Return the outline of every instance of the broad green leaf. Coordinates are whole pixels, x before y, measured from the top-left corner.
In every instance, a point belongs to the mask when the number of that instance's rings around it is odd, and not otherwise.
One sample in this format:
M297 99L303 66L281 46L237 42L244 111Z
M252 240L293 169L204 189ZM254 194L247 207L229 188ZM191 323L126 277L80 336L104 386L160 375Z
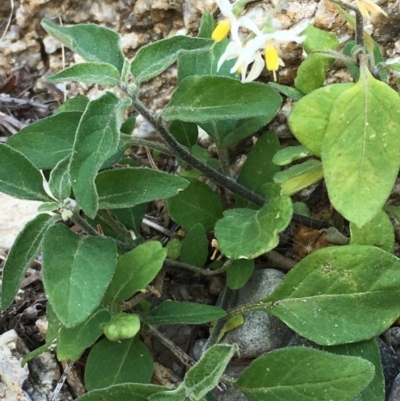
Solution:
M99 199L99 209L118 209L132 207L142 203L164 198L168 198L177 194L188 186L188 181L180 177L155 170L144 168L130 168L126 169L118 169L106 171L98 174L95 181Z
M278 151L274 156L272 162L277 165L280 166L288 165L289 164L296 160L298 160L306 157L311 156L311 152L304 146L288 146Z
M388 216L384 211L380 211L372 220L365 224L362 228L358 228L355 224L351 223L350 224L351 237L350 242L351 245L370 245L375 246L387 252L393 253L394 249L394 243L395 239L393 226Z
M128 229L131 230L138 236L140 235L140 228L142 221L147 209L147 203L143 203L130 208L114 209L112 213L118 220L121 223Z
M141 289L147 286L155 277L162 267L166 254L166 249L162 247L161 243L156 241L151 241L138 246L131 251L121 256L118 260L114 275L105 295L103 301L104 306L105 304L121 302L129 298Z
M58 200L63 200L70 196L71 192L71 182L69 172L69 161L70 159L68 155L67 157L61 160L50 173L49 186L50 190L54 197Z
M366 387L373 377L374 368L371 363L361 358L335 355L305 347L290 347L268 353L256 359L241 375L234 385L245 394L249 401L280 401L285 400L308 401L345 401L356 395Z
M2 279L1 298L1 309L6 310L11 304L14 298L17 293L26 272L32 262L39 252L43 237L48 228L55 224L56 220L48 214L40 214L30 221L29 221L18 235L9 253L5 263Z
M86 320L82 323L70 328L63 326L62 327L58 335L57 346L57 358L61 361L69 360L76 361L81 357L86 348L90 347L102 335L102 325L106 323L110 320L111 316L110 312L103 308L101 308L95 312Z
M232 119L228 120L212 120L207 122L199 123L200 126L216 143L221 144L226 136L233 131L237 123L238 122Z
M267 117L271 119L278 113L281 103L281 97L272 89L266 85L255 83L248 83L244 84L231 78L211 76L191 76L184 79L174 93L169 103L162 114L163 118L167 120L178 120L194 122L204 122L212 120L225 119L243 119L253 117Z
M85 370L85 386L90 391L124 383L141 383L146 384L150 383L151 378L153 371L153 361L150 352L137 336L131 339L115 342L104 339L97 343L92 349L87 360ZM119 397L117 401L122 401ZM132 401L132 394L130 399Z
M196 144L191 149L192 154L208 166L216 170L220 170L221 164L218 159L212 158L208 150ZM179 174L188 178L196 178L201 177L202 173L194 169L184 171ZM188 174L186 176L183 174Z
M184 227L189 229L198 223L202 224L206 231L213 229L214 225L218 219L222 217L222 213L223 209L222 204L219 198L205 182L197 181L191 181L188 187L177 195L166 200L167 209L173 220Z
M188 371L184 380L184 385L186 389L186 395L192 400L200 400L217 385L224 371L230 360L238 350L238 346L235 344L231 345L225 344L218 344L213 346L204 353L198 363Z
M79 24L68 27L60 26L44 18L41 24L47 32L66 46L80 55L86 61L94 61L111 64L116 67L119 72L121 72L124 64L124 57L120 45L120 36L115 32L108 28L93 24Z
M134 116L130 116L124 121L120 128L121 132L125 134L130 136L132 133L136 125L136 117Z
M337 38L335 34L317 28L310 24L303 32L306 37L305 41L302 44L303 49L309 54L314 51L321 50L327 50L335 48L339 44L339 40Z
M275 82L268 82L268 85L289 98L293 99L294 101L298 101L304 96L301 92L296 89L292 87L279 84Z
M242 260L234 260L229 266L227 272L227 285L230 289L234 290L239 289L245 285L250 278L254 270L254 260L240 259Z
M292 195L297 192L320 180L323 176L323 171L321 162L316 160L308 160L308 161L292 166L285 170L279 172L275 174L274 179L275 183L281 184L282 192L283 195Z
M322 143L321 154L326 182L331 203L346 219L361 227L373 218L382 208L390 193L397 176L399 165L398 150L400 146L400 137L398 133L400 126L400 97L395 91L385 84L373 78L369 71L365 70L361 75L360 80L350 89L339 95L333 105L326 133Z
M258 138L256 143L252 148L240 172L237 182L258 194L264 196L262 186L272 182L274 174L281 170L272 161L275 154L280 148L278 136L273 132L271 131L264 134ZM240 197L236 196L235 199L237 208L255 208L254 204Z
M181 245L180 254L181 262L185 263L199 267L203 267L207 260L208 254L208 241L205 229L201 224L195 224L189 231L185 237L182 241Z
M139 332L141 326L139 316L133 313L119 313L112 316L112 320L103 326L103 331L106 337L111 341L119 341L132 338Z
M297 264L286 276L284 280L272 295L262 301L266 303L265 311L278 317L299 334L319 344L332 345L366 340L378 335L388 328L400 315L400 278L398 274L400 267L400 260L376 247L355 245L322 248L309 255Z
M67 99L54 113L54 115L63 112L78 112L83 113L85 110L89 101L88 97L82 95L78 95L78 96L71 98Z
M234 259L253 259L260 255L269 251L277 246L279 242L279 232L283 231L290 222L292 215L292 203L289 197L280 195L280 188L274 184L267 184L267 196L268 202L260 210L242 209L233 209L224 211L224 217L216 223L215 230L215 235L221 250L227 257Z
M361 357L367 360L373 364L375 369L374 378L362 392L349 400L352 401L383 401L385 397L385 384L382 367L379 348L375 339L351 344L346 344L335 346L325 347L325 350L332 353L341 355Z
M87 393L79 397L76 401L147 401L151 395L156 393L165 391L165 387L146 384L129 383L127 384L120 384L97 390L90 391Z
M224 148L228 148L233 145L242 140L245 139L254 134L260 129L265 126L272 120L271 116L264 117L254 117L237 121L234 129L226 135L223 139L223 144Z
M337 84L329 85L312 92L303 98L296 104L288 118L288 122L292 132L299 141L303 145L316 155L320 157L321 151L321 144L326 132L330 115L332 110L332 107L337 97L347 90L353 87L354 83L347 83L345 84Z
M76 133L82 113L76 111L62 112L55 115L38 121L24 128L8 140L7 144L11 147L21 152L39 169L52 169L62 160L71 154Z
M172 324L202 324L217 320L227 315L223 309L214 306L195 303L185 302L165 301L150 313L146 318L146 323L151 325Z
M325 78L325 71L329 64L329 59L326 58L326 56L319 54L315 53L308 56L301 64L298 69L296 78L295 79L295 87L299 90L304 94L308 94L319 88L323 85Z
M158 75L164 71L175 62L178 56L181 52L197 50L198 49L209 49L214 42L210 39L189 37L181 35L183 36L176 36L158 41L147 45L141 48L137 53L131 64L131 71L135 78L137 85Z
M113 87L119 84L119 72L116 67L108 63L92 62L86 62L73 65L47 78L46 81L54 83L75 81L87 83L91 83L110 86Z
M198 129L196 124L175 120L170 124L169 131L181 145L183 145L189 149L197 143L198 133Z
M114 272L117 257L115 243L111 238L85 236L74 234L65 226L60 224L52 227L46 231L42 246L43 258L43 281L47 296L59 320L67 327L75 326L88 318L99 305Z
M119 130L122 123L122 112L131 104L129 99L119 100L112 92L107 92L99 98L90 102L81 118L74 143L70 164L70 174L72 186L77 202L89 217L94 218L99 207L97 191L94 182L97 172L105 161L114 154L117 149L119 141Z
M0 191L15 197L22 199L36 200L45 202L54 200L48 196L43 187L43 177L37 168L21 153L5 144L0 144Z

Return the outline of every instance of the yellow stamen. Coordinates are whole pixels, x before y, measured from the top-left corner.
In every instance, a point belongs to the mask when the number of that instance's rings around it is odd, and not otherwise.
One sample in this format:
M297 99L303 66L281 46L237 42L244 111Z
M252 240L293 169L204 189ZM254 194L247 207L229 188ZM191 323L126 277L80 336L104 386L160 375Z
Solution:
M212 34L212 38L216 43L220 42L225 38L226 38L229 32L231 27L231 22L227 19L220 21L217 25Z
M276 72L279 68L279 55L275 47L274 46L274 41L272 38L267 44L264 54L265 57L266 67L269 71L272 71L274 76L274 80L276 81Z

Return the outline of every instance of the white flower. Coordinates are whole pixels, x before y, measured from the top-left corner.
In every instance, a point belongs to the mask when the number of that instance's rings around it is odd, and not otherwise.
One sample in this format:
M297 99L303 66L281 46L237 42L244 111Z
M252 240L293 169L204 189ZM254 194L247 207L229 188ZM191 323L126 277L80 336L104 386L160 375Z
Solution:
M221 42L231 31L231 38L235 41L239 41L239 28L242 27L247 29L253 32L253 33L260 34L261 32L255 23L249 18L245 16L237 17L233 12L233 4L230 3L229 0L215 0L222 14L225 18L219 22L214 30L212 35L212 39L216 42Z
M261 55L261 50L264 50L265 64L268 70L273 72L275 80L276 78L276 72L280 66L285 65L280 58L277 49L277 44L281 42L294 42L301 43L305 40L305 36L298 36L306 27L308 24L302 24L295 28L285 31L277 31L270 33L258 34L253 38L243 44L239 41L231 41L228 45L224 53L221 57L218 64L218 70L224 61L237 58L235 65L231 68L231 73L240 72L242 82L250 82L257 78L261 73L264 67L264 62ZM248 67L252 62L253 64L249 74L247 74Z

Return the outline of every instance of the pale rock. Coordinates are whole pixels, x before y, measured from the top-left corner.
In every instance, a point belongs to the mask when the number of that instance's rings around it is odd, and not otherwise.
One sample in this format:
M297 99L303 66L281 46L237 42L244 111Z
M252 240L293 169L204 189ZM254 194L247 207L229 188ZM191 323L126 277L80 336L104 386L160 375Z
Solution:
M61 42L60 42L51 36L47 35L43 40L44 47L47 54L52 54L56 52L60 47L61 49Z
M321 29L332 31L337 29L341 27L346 24L346 20L341 15L335 6L335 4L327 0L323 0L318 3L316 11L315 18L315 26Z

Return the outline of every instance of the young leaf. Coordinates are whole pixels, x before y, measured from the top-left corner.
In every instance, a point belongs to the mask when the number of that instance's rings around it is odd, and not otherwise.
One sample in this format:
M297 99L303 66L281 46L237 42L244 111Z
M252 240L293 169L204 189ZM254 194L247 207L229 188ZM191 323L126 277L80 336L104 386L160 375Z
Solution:
M391 253L394 251L394 243L395 239L393 226L388 216L384 211L380 211L371 221L367 223L361 229L351 222L350 225L351 236L350 243L352 245L369 245L376 246L385 251Z
M199 267L203 267L207 259L208 253L208 241L204 227L200 224L195 224L189 231L183 240L181 244L181 248L180 252L181 262L185 263Z
M329 247L318 250L304 258L286 276L284 280L272 295L262 301L266 303L265 311L278 317L299 334L319 344L330 345L360 341L379 335L391 325L400 315L400 278L398 274L400 267L400 260L376 247L355 245Z
M325 78L325 71L329 65L330 61L326 56L319 54L315 53L308 56L301 64L298 69L296 78L295 79L295 87L304 94L308 94L319 88L323 85Z
M206 231L211 230L216 222L222 215L223 207L219 198L207 184L197 180L195 181L191 181L188 187L177 195L171 198L167 199L166 203L169 213L174 221L186 228L190 228L199 223L202 224Z
M146 323L151 325L172 324L202 324L217 320L225 316L226 312L222 309L214 306L206 305L195 303L185 302L165 301L150 313L146 318Z
M229 266L227 272L227 285L230 289L234 290L239 289L244 286L251 276L254 270L254 260L240 259L242 260L234 260Z
M161 243L156 241L151 241L136 247L131 251L121 256L118 261L113 278L108 288L103 300L103 304L116 303L123 301L131 297L134 293L147 286L154 278L162 267L166 254L166 249L162 247Z
M185 36L175 36L170 38L165 39L146 45L139 50L131 64L131 71L135 78L136 83L139 84L152 78L158 75L174 63L181 52L197 50L198 49L209 49L214 43L212 39L196 38Z
M236 120L253 117L268 117L270 121L278 113L281 103L281 97L272 89L265 85L257 83L248 83L244 84L231 78L211 76L191 76L184 79L174 93L169 103L162 114L163 118L167 120L179 120L193 122L206 122L212 120L225 119L232 119Z
M47 32L66 46L77 53L87 61L94 61L111 64L121 73L125 59L120 46L120 36L115 32L108 28L99 26L94 24L79 24L69 27L60 26L44 18L41 24Z
M85 382L86 388L90 391L124 383L142 383L146 384L150 383L151 378L153 371L153 361L150 353L146 347L137 336L131 339L115 342L104 339L97 343L92 349L87 360L85 371Z
M87 83L91 83L110 86L113 87L119 84L119 72L116 67L108 63L92 62L86 62L73 65L47 78L46 81L54 83L75 81Z
M70 196L71 192L71 184L69 172L69 165L70 157L68 156L61 160L50 173L49 186L51 192L56 199L61 201L65 199Z
M274 132L271 131L260 136L255 144L252 148L241 170L237 181L254 192L260 195L264 195L262 188L263 185L272 182L274 174L281 170L272 161L275 154L279 149L279 140ZM237 208L255 208L254 204L237 196L235 198Z
M322 401L341 401L348 400L363 390L372 379L375 370L371 363L361 358L335 355L305 347L292 347L274 351L257 358L241 375L235 384L245 395L251 401L259 401L263 400L274 401L288 400L305 401L315 400Z
M132 338L139 332L140 328L140 321L139 316L133 313L119 313L112 316L112 320L103 326L103 331L106 337L111 341L119 341Z
M203 13L201 17L199 32L198 33L198 37L209 38L211 38L212 33L215 28L216 24L213 17L210 13Z
M127 384L120 384L97 390L90 391L87 393L79 397L76 401L132 401L148 401L149 397L153 394L165 391L165 387L146 384L129 383Z
M222 252L228 257L234 259L253 259L258 256L269 251L278 245L279 241L279 232L285 229L289 223L292 216L292 204L289 197L280 195L280 188L274 184L267 184L268 190L267 197L269 201L260 210L242 209L233 209L224 211L224 217L216 223L215 230L215 234Z
M10 306L19 288L26 271L39 252L43 237L48 228L55 224L56 220L48 214L40 214L27 223L23 229L18 235L8 255L4 268L2 280L1 303L1 309L4 310Z
M362 73L359 81L350 89L339 95L333 105L325 136L322 142L321 155L329 197L334 207L348 220L361 227L373 218L382 208L391 191L399 170L398 150L400 146L400 137L398 133L400 126L400 98L396 92L387 85L373 78L366 68Z
M337 84L329 85L314 91L303 98L296 104L288 118L288 122L292 132L299 141L315 155L320 156L321 152L321 144L325 134L333 105L337 97L347 90L353 87L354 83L348 83L344 84Z
M385 382L382 367L379 348L375 339L356 343L339 345L338 346L324 347L326 351L339 355L354 356L364 358L373 364L375 369L374 378L364 390L349 401L380 401L384 400L385 392Z
M184 381L184 385L186 389L186 395L192 400L198 401L203 397L217 385L229 361L238 350L238 346L235 344L231 345L225 344L218 344L213 346L204 353L198 363L187 372Z
M83 236L75 234L65 226L60 224L48 229L44 238L42 247L43 257L43 281L48 298L59 320L67 327L72 327L84 321L99 305L114 272L117 257L115 243L111 238Z
M298 101L304 96L300 91L295 88L288 86L282 85L275 82L268 82L268 85L277 91L281 93L287 97L293 99L294 101Z
M132 207L142 203L153 201L159 199L168 198L177 194L188 186L188 181L180 177L151 169L141 168L130 168L126 169L120 169L105 171L97 175L95 182L99 199L99 209L118 209Z
M89 217L94 218L98 209L98 196L94 181L97 173L104 161L114 154L117 149L120 134L119 130L122 123L122 113L130 105L130 100L126 99L122 100L118 99L112 92L107 92L99 98L90 102L81 118L74 143L70 164L70 174L72 186L76 199L78 203Z
M103 308L101 308L96 311L86 320L82 323L70 328L62 326L58 335L57 346L57 358L61 361L69 360L76 361L81 357L86 348L90 347L102 335L102 325L108 322L111 318L110 312Z
M335 34L317 28L310 24L302 33L305 34L306 38L302 45L304 50L309 54L314 51L321 50L329 50L335 48L339 44L339 40L337 38Z
M272 162L277 165L280 166L288 165L289 164L296 160L298 160L306 157L311 156L311 152L304 146L288 146L278 151L274 156Z
M54 200L48 196L43 187L43 177L37 168L21 153L5 144L0 144L0 191L21 199L25 199L43 201L45 202Z
M55 115L38 121L24 128L7 141L7 145L21 152L39 169L52 169L62 160L71 154L76 133L82 113L76 111L62 112Z

